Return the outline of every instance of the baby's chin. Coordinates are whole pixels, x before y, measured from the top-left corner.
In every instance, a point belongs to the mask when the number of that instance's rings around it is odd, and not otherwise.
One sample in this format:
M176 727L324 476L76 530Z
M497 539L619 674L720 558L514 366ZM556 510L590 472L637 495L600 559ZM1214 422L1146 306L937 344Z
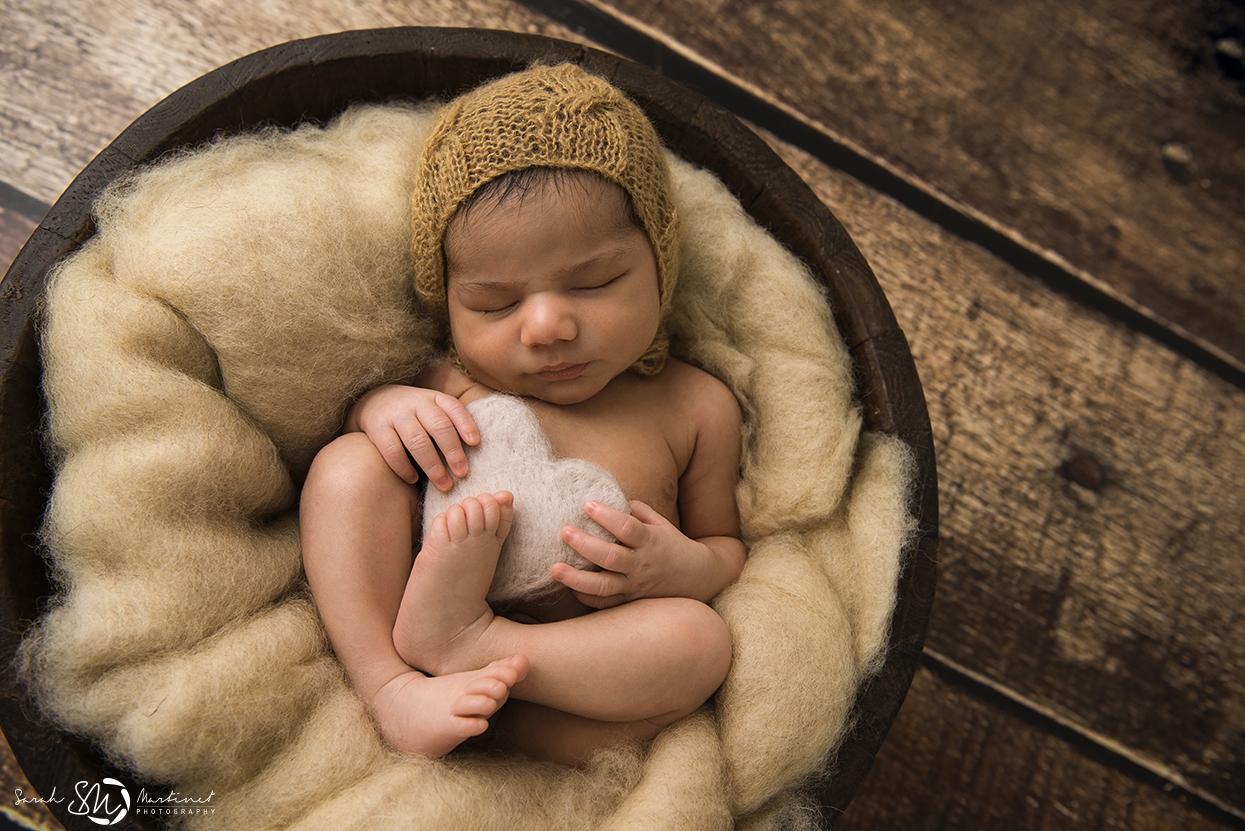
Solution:
M600 392L607 385L598 383L585 383L579 379L575 379L580 383L563 381L555 382L546 382L538 388L534 386L530 391L522 394L535 399L548 403L560 405L569 405L578 404L590 399Z
M557 405L573 405L589 400L603 390L612 379L603 379L592 376L582 376L567 380L548 380L535 376L526 376L511 382L499 381L490 384L490 379L482 378L480 380L497 391L521 396Z

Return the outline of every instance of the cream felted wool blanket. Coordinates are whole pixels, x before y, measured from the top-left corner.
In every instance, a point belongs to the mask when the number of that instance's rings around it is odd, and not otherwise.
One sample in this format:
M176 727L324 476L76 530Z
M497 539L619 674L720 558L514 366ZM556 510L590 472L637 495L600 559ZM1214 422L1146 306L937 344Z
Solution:
M355 107L331 126L237 137L163 162L112 188L98 204L98 233L57 270L46 297L42 354L57 475L42 534L61 593L22 645L22 671L38 704L63 728L95 741L114 761L193 798L213 793L213 813L184 820L201 828L688 829L789 827L798 815L799 790L842 738L857 685L881 662L902 548L913 524L904 511L910 456L897 439L861 433L849 360L821 294L798 262L750 220L715 177L674 160L675 198L686 229L673 330L677 355L716 374L734 390L745 412L744 460L738 496L750 558L740 579L714 603L735 639L734 669L710 706L666 730L648 747L607 751L585 770L463 754L439 761L401 757L386 750L331 652L301 574L297 519L298 485L317 449L333 438L353 397L383 381L410 378L431 356L432 331L414 310L408 249L411 171L429 119L428 107Z

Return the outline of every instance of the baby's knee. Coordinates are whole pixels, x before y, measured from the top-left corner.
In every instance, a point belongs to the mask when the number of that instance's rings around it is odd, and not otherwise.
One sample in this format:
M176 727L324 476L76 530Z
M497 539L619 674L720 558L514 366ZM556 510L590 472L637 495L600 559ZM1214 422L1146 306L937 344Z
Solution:
M387 495L404 493L410 488L388 467L388 463L364 433L354 432L340 436L319 451L313 461L304 486L303 500L322 499L337 504L356 501L371 502Z
M730 632L724 620L708 605L695 600L680 598L674 606L671 635L680 639L691 662L690 666L696 667L707 688L706 699L724 680L731 666L733 646Z

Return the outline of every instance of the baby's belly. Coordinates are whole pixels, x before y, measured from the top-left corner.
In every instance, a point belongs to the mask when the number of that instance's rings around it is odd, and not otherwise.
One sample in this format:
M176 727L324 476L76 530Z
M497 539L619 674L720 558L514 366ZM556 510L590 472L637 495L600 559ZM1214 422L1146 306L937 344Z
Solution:
M565 587L561 587L546 598L537 600L517 601L505 606L500 605L494 610L499 614L522 623L547 623L581 616L595 610L580 602L570 590Z

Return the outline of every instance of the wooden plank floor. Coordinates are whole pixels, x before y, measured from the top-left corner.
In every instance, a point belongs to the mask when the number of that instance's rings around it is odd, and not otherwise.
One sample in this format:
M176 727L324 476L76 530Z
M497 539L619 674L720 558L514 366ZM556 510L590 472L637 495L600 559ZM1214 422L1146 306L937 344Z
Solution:
M1204 793L1240 810L1241 787L1231 761L1240 750L1245 654L1240 612L1245 584L1239 541L1245 536L1245 393L1001 264L976 247L912 216L892 201L788 147L779 150L844 222L875 270L911 342L930 407L940 474L940 581L926 649L945 666L963 667L1017 698L1157 771L1187 780Z
M1122 768L1114 760L1032 718L1032 713L964 687L924 667L914 678L912 690L861 793L834 827L835 831L977 829L1047 829L1054 831L1117 829L1180 829L1184 831L1213 831L1223 826L1217 814L1203 812L1161 789L1153 779Z
M1196 794L1239 812L1245 809L1240 753L1245 744L1245 562L1245 393L1186 358L1069 298L803 151L775 139L773 143L847 226L877 272L913 347L926 389L938 449L943 513L939 595L929 639L932 668L921 672L863 792L835 828L1216 828L1243 825ZM1088 130L1087 146L1111 145L1108 127L1140 118L1130 101L1147 98L1148 75L1120 71L1138 92L1098 109L1107 124L1069 124L1058 156L1007 152L1029 128L1024 111L1043 96L1043 85L1016 67L1051 63L1065 81L1062 92L1081 90L1083 55L1065 66L1036 43L1005 67L1025 90L945 108L946 97L977 82L938 74L921 36L939 43L926 11L888 4L836 4L835 27L825 26L823 3L803 2L649 4L622 0L609 6L638 17L729 81L741 79L856 141L870 154L1070 258L1079 249L1042 234L1072 227L1031 208L1042 188L1082 224L1068 239L1087 246L1115 220L1109 206L1059 182L1097 157L1072 140ZM489 26L584 39L545 16L507 0L441 0L409 5L321 0L221 7L182 0L136 3L4 3L0 31L0 182L49 204L102 145L173 88L234 57L283 40L345 28L405 24ZM1204 271L1215 293L1214 312L1230 313L1242 265L1231 215L1217 207L1227 187L1168 184L1139 160L1141 138L1123 137L1107 169L1134 158L1137 194L1197 208L1195 234L1153 228L1147 204L1124 223L1114 256L1075 263L1107 286L1180 322L1128 278L1206 305L1203 291L1180 269L1137 276L1145 246L1164 240L1163 256ZM899 50L858 60L859 72L938 81L882 108L877 125L857 102L821 97L841 71L826 44L884 40L904 20L913 37L908 64ZM941 5L947 21L996 38L993 52L967 38L939 60L975 78L987 77L1004 33L1024 47L1018 23L967 5ZM7 205L0 185L0 264L7 264L35 219ZM886 141L914 125L942 127L928 154L903 155ZM1069 3L1042 32L1064 48L1076 38L1059 27L1069 14L1091 33L1095 7ZM1106 27L1112 56L1153 30L1132 13ZM1239 313L1196 336L1225 352L1241 329ZM815 44L796 51L773 39L798 27ZM1174 77L1173 84L1211 83L1203 68ZM745 31L758 51L744 54L729 38ZM1197 144L1196 165L1212 158ZM1228 173L1238 156L1223 150Z
M1245 617L1241 616L1245 511L1245 402L1241 389L1097 310L1082 305L902 211L885 210L878 193L801 158L791 160L847 226L877 272L913 345L933 419L942 493L940 588L927 646L943 658L1237 812L1245 811ZM648 44L614 35L617 28L590 14L562 16L622 49L703 82L704 70L735 81L736 92L707 83L723 101L747 95L829 120L838 132L857 130L869 153L899 169L921 133L899 124L876 134L867 116L874 101L884 122L894 108L946 105L955 88L928 78L998 78L989 95L993 124L967 104L943 115L950 123L963 118L981 134L968 143L961 124L947 125L941 155L926 162L934 180L1029 118L1036 89L1047 91L1046 119L1079 119L1082 100L1093 99L1113 125L1150 118L1109 74L1090 72L1094 50L1068 51L1068 67L1040 62L1021 84L1010 70L1014 57L1042 51L1042 37L1067 44L1074 33L1002 25L990 32L999 52L933 48L957 40L963 27L977 31L985 10L964 8L963 20L939 21L906 6L852 4L695 2L671 4L596 0L578 4L531 2L538 9L584 6L652 37ZM1105 4L1035 3L1055 22L1072 15L1086 27L1096 19L1147 61L1164 64L1194 101L1173 100L1165 113L1171 119L1233 94L1239 110L1245 91L1224 73L1185 72L1153 47L1153 31ZM1245 238L1232 230L1242 216L1225 211L1206 240L1170 231L1150 242L1195 260L1204 252L1212 278L1245 288L1236 255L1214 266ZM1025 157L1036 182L1054 165L1120 167L1133 151L1125 143L1104 156L1104 134L1087 127L1069 134L1062 158ZM1161 177L1120 202L1121 209L1152 213L1176 203ZM846 63L865 75L897 79L882 97L876 84L846 82ZM910 28L906 51L882 48L877 32ZM1162 268L1152 276L1183 292L1178 276ZM1241 132L1224 129L1221 139L1239 149ZM1018 237L1043 229L1027 224L1008 233ZM1076 92L1067 96L1058 79L1075 79ZM1233 332L1245 331L1236 313L1228 319ZM981 191L1000 205L1011 195ZM858 53L861 38L875 43L867 54ZM1236 200L1230 178L1220 190Z
M1010 4L981 0L947 0L934 4L903 0L840 0L830 3L777 0L691 0L675 3L646 0L591 0L596 5L625 13L924 183L1066 260L1114 293L1129 299L1245 367L1245 154L1240 59L1230 57L1245 32L1245 8L1229 0L1183 3L1172 0L1055 0Z

